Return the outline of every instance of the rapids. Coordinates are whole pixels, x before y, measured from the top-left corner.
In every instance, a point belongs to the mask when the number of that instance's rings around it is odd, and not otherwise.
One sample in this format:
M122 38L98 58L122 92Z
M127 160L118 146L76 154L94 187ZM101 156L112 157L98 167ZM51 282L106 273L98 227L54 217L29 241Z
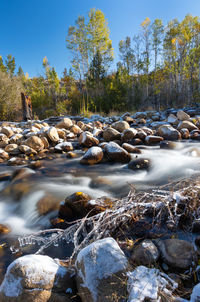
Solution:
M11 226L12 234L21 235L41 229L50 227L49 219L55 215L55 212L40 216L37 210L36 205L41 198L47 194L51 194L63 200L69 195L77 191L81 191L90 194L94 199L102 196L121 197L126 196L132 187L138 190L143 190L167 184L167 183L191 176L199 173L200 163L200 147L198 143L190 142L186 142L175 142L175 149L162 149L158 146L154 147L141 146L142 154L137 157L142 158L148 158L151 162L151 167L149 171L142 171L136 172L127 168L127 164L118 164L109 163L90 166L86 166L79 164L79 159L67 159L61 155L57 158L51 161L44 161L43 166L39 172L37 170L28 180L30 187L29 191L24 193L20 200L16 202L14 194L0 195L0 223ZM8 172L16 168L0 165L0 172ZM0 189L1 191L9 185L9 180L0 182ZM132 155L133 159L137 155Z

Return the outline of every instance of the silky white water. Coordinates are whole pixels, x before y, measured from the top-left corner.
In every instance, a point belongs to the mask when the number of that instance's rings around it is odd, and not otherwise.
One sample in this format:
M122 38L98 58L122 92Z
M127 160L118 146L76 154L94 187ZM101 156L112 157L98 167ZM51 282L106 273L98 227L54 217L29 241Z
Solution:
M173 150L165 149L160 149L160 147L146 147L142 149L142 154L137 155L138 158L145 158L150 159L151 167L148 171L135 171L128 169L128 165L108 163L91 166L81 166L78 159L70 161L61 161L57 162L55 160L49 164L47 172L56 167L59 172L63 170L63 173L60 173L56 176L52 177L47 174L41 175L33 181L34 185L30 191L22 196L21 201L16 201L14 197L8 196L6 198L1 194L0 201L0 223L6 224L10 226L13 234L23 234L37 230L42 227L50 227L49 221L52 216L56 216L55 211L44 216L39 216L37 209L37 202L47 194L58 196L63 200L68 196L75 192L79 191L87 193L94 199L104 196L111 196L118 197L125 196L133 185L137 189L144 189L166 184L170 182L194 175L199 173L200 169L200 147L199 143L188 143L176 143L177 148ZM8 182L0 182L0 191L10 183ZM137 158L133 153L132 158ZM67 170L69 164L71 168Z

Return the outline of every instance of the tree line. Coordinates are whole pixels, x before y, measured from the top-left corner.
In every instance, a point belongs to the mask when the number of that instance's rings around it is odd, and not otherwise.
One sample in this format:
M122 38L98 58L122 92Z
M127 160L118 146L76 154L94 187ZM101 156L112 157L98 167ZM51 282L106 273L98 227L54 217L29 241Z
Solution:
M74 25L69 27L66 38L66 47L71 53L71 66L69 70L64 69L62 77L59 78L55 68L50 65L47 58L43 58L43 75L31 78L23 72L21 67L16 71L15 57L8 55L4 61L0 55L0 105L1 119L14 119L19 115L20 105L20 92L22 91L31 96L34 114L40 118L58 114L75 114L93 112L108 113L112 111L124 111L154 109L158 110L173 107L191 106L199 101L200 93L200 19L187 14L182 21L172 20L165 26L160 18L152 21L148 17L141 23L137 34L132 37L127 36L119 42L119 62L117 62L115 70L111 72L109 68L113 65L114 55L108 24L102 11L98 9L91 9L87 15L78 17Z

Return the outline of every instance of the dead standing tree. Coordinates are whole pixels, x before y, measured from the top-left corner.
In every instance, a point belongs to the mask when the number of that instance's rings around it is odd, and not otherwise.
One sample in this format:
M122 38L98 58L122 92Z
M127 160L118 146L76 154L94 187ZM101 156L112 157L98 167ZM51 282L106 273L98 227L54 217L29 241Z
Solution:
M23 93L21 93L22 106L23 114L23 119L24 121L31 120L32 120L32 106L31 99L30 95L29 97L27 96Z

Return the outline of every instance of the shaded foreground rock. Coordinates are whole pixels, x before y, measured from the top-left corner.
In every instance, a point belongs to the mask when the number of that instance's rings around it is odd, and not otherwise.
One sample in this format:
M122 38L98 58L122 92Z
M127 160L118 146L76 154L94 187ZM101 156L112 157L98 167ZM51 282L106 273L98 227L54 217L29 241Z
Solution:
M158 259L159 255L159 252L157 248L154 243L150 240L145 240L135 248L131 256L131 261L133 264L140 265L144 265L148 266L152 264L155 264Z
M10 264L8 268L3 282L0 287L0 302L20 302L24 301L29 302L69 302L72 300L70 298L75 292L76 287L75 282L75 274L73 269L64 267L60 265L48 256L38 255L29 255L18 258ZM67 294L70 287L71 294Z
M193 248L192 244L186 241L177 239L168 239L164 240L158 240L157 244L161 253L161 255L164 261L165 262L169 265L175 268L180 269L186 269L194 264L196 261L194 248Z
M125 274L129 267L127 259L115 240L110 237L95 242L89 245L85 248L80 251L77 257L76 265L77 273L77 285L81 298L83 302L108 302L112 301L112 297L116 297L118 300L116 301L122 302L126 296L126 282L122 282L125 280Z

